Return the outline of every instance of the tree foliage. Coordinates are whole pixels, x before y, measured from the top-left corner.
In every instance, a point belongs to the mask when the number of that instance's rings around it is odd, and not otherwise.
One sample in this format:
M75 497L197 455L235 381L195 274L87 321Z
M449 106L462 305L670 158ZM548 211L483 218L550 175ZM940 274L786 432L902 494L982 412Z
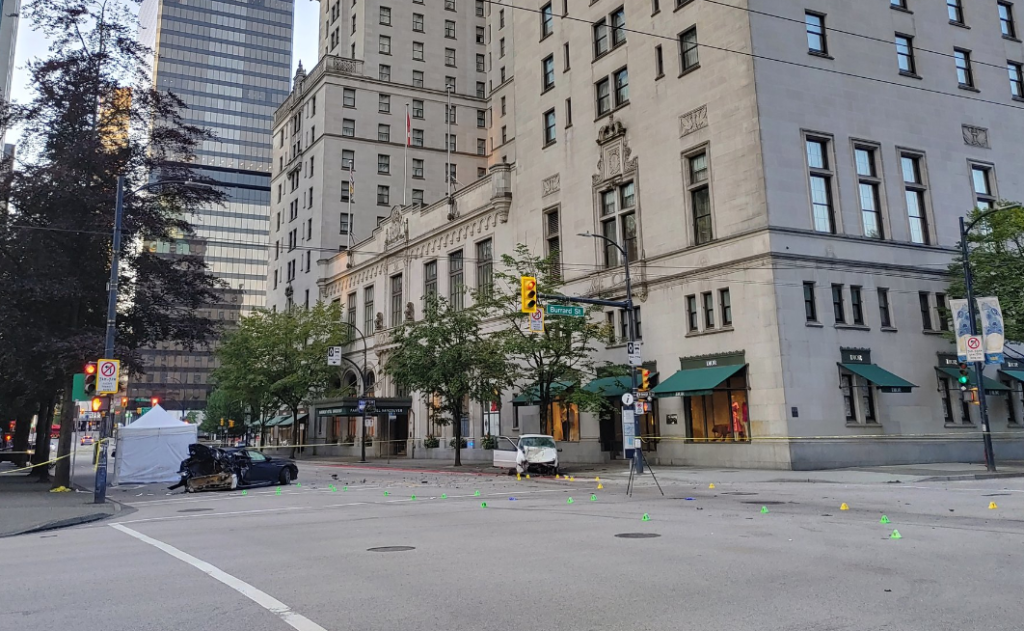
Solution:
M550 405L558 396L586 411L599 411L606 403L603 395L585 390L583 386L596 376L599 364L594 357L598 350L596 342L609 339L613 332L607 324L594 322L594 317L602 312L599 307L588 307L586 317L553 316L545 318L543 334L529 332L528 314L521 313L520 296L520 280L522 276L536 276L538 294L560 294L563 286L558 256L540 257L533 254L525 245L518 244L513 255L502 255L502 269L494 271L494 285L477 294L477 301L487 313L501 323L491 335L503 355L510 359L512 368L508 380L521 391L532 393L539 402L542 427L547 427Z
M213 390L207 398L207 405L203 422L200 426L200 430L208 434L226 435L224 434L239 435L245 431L245 422L248 409L242 400L234 397L227 389L218 388ZM230 427L230 420L235 420L234 427ZM224 425L220 425L223 419Z
M503 388L511 368L494 339L486 337L482 330L486 312L480 305L459 309L446 300L435 295L427 295L422 319L405 323L394 331L392 342L396 347L387 352L384 370L391 375L396 383L429 397L434 396L439 402L439 419L453 424L455 446L461 444L461 421L468 400L492 400ZM461 449L455 448L455 466L461 465Z
M0 126L21 131L17 166L9 157L0 162L0 199L7 200L6 212L0 212L0 375L0 409L19 415L63 390L68 404L71 375L103 352L111 242L117 177L126 178L116 352L129 371L139 371L137 350L162 339L190 347L209 341L215 333L213 322L199 315L200 310L216 300L218 285L199 256L161 256L149 243L173 241L196 243L189 218L197 209L219 205L224 195L207 185L191 165L196 149L211 134L182 120L180 98L155 90L147 72L153 53L138 42L134 0L35 0L24 5L21 15L53 42L47 55L26 64L34 97L27 103L6 105L0 114ZM71 405L63 407L61 453L69 453ZM145 194L131 192L154 180L174 181ZM69 469L66 461L59 464L57 484L67 484Z
M967 223L978 220L968 235L968 243L973 280L973 292L976 297L989 296L998 296L1003 313L1005 332L1007 342L1024 343L1024 210L1020 203L1009 204L1003 203L999 210L987 214L975 209L967 219ZM949 270L951 279L948 292L952 297L965 297L962 256L958 254L950 265Z

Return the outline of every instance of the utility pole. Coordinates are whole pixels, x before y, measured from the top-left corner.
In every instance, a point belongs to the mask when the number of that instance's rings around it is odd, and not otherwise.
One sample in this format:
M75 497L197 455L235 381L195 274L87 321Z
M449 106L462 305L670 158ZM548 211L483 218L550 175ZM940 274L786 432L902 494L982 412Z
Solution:
M969 259L968 232L983 215L978 217L967 226L963 217L959 217L960 239L966 297L968 305L970 335L977 335L975 304L973 289L973 279ZM973 362L977 384L986 467L991 473L996 471L988 412L987 400L983 378L984 362Z

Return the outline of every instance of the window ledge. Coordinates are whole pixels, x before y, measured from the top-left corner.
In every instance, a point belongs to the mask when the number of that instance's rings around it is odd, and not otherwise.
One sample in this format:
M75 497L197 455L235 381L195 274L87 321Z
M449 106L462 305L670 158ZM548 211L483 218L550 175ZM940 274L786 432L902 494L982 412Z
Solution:
M890 8L893 10L909 14L913 14L913 11L905 7L890 4Z
M599 115L595 118L595 122L599 121L603 118L608 117L629 105L631 101L627 101Z
M822 328L825 326L824 325L818 322L812 321L805 321L805 326L809 327L818 328Z
M913 72L900 70L899 72L900 76L921 80L922 78L921 76Z
M937 330L936 330L922 330L922 333L926 335L941 335L945 332Z
M838 329L851 330L870 331L870 327L863 325L851 324L839 323L834 324L834 328Z
M823 58L823 59L834 60L834 58L826 52L822 51L808 50L808 54L812 56Z
M867 428L875 429L880 428L881 424L875 421L866 421L862 423L855 421L849 421L849 419L846 423L846 428L858 428L869 429Z
M663 72L656 75L655 79L656 81L661 79L665 77L665 75Z
M546 142L542 147L542 149L546 149L556 144L558 140L553 140Z
M539 95L543 95L553 90L555 86L553 82L550 86L544 87L543 86L542 91Z
M682 78L682 77L691 73L697 70L701 67L700 62L690 67L683 70L679 72L678 78Z
M951 429L957 428L970 429L975 429L976 425L973 423L965 423L961 424L945 422L944 428Z
M894 333L898 332L898 329L894 327L882 327L879 329L883 332L889 332Z
M687 333L685 337L697 337L722 333L735 331L733 326L729 326L727 327L723 327L710 329L706 329L702 331L691 331Z
M962 90L976 93L980 93L980 90L972 86L970 86L962 84L958 84L958 88Z
M1013 41L1011 42L1022 43L1020 42L1023 41L1016 37L1007 35L1002 35L1003 40Z
M552 32L545 34L544 34L540 37L539 42L542 42L553 35L553 30Z
M950 25L970 30L972 28L971 27L962 22L960 22L953 20L949 20Z

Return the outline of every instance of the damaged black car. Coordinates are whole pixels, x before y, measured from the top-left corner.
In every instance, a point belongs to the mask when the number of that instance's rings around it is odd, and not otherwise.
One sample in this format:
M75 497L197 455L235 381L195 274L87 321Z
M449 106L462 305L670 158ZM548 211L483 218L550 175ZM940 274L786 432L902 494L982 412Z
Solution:
M298 478L298 470L296 464L290 460L268 456L254 449L214 447L196 443L189 446L189 457L182 461L179 471L182 480L170 487L171 490L184 486L187 492L194 492L212 490L231 490L239 488L280 484L287 485Z

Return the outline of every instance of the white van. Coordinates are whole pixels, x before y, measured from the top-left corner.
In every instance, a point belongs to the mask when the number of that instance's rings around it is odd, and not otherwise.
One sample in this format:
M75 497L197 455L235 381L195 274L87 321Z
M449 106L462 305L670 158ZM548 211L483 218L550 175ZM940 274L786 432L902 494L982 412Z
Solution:
M517 439L506 437L499 437L497 447L493 451L493 466L522 474L534 472L558 474L559 470L558 450L552 435L526 434Z

